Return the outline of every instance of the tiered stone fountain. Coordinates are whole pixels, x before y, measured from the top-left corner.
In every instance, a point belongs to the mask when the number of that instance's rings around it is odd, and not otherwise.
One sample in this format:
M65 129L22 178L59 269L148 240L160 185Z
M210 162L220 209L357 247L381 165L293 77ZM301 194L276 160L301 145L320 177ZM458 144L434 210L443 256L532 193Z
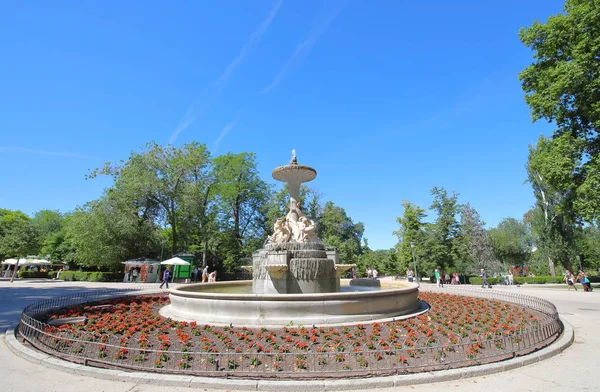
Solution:
M253 282L243 281L188 285L172 290L170 296L171 304L160 311L163 315L176 319L206 323L248 325L319 324L352 323L412 315L422 310L418 299L418 283L383 282L380 290L374 290L371 284L363 286L361 280L345 281L341 291L340 275L355 265L337 263L337 252L327 250L317 237L315 223L303 214L298 205L300 184L315 179L317 171L309 166L299 165L293 151L291 163L278 167L273 172L273 178L287 183L290 193L290 208L286 216L279 218L275 224L274 231L264 248L254 253L252 266ZM346 289L348 284L355 285L353 290Z
M299 207L299 191L301 183L313 180L317 174L316 170L311 167L298 164L294 150L290 164L274 168L272 175L274 179L287 183L290 195L290 202L289 211L286 216L278 219L274 226L274 232L269 238L268 242L262 251L256 252L253 256L253 292L262 294L323 293L338 292L340 288L340 275L345 271L356 266L352 264L336 264L337 255L336 251L327 252L324 246L317 237L315 223L303 214Z

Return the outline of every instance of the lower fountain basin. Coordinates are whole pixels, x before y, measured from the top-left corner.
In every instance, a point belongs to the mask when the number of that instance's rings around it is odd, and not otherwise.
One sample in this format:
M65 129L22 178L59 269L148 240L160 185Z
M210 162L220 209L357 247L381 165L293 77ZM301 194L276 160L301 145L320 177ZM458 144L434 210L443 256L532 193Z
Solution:
M252 281L236 281L234 282L219 282L211 284L194 284L171 290L170 295L171 304L161 309L161 315L175 319L210 324L232 324L251 326L281 326L291 324L298 325L352 323L356 323L409 315L417 312L422 308L418 298L418 284L403 282L382 282L379 290L327 293L295 294L243 294L226 292L236 288L243 290L252 285ZM342 285L348 286L349 280L342 280ZM221 287L223 292L214 292Z

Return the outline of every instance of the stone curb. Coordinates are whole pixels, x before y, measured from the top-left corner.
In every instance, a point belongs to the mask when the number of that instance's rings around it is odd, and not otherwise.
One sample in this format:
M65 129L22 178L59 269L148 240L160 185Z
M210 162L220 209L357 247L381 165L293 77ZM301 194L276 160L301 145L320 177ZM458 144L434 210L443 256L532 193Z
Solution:
M67 362L39 352L24 346L17 339L15 335L16 326L9 327L4 334L4 342L14 354L29 361L43 366L73 374L111 380L144 384L201 388L208 388L234 390L271 391L330 391L384 388L450 381L498 373L539 362L561 353L574 342L574 331L572 326L562 318L560 319L565 329L557 341L543 349L528 355L501 362L471 367L416 374L366 378L330 380L283 380L279 381L214 378L154 373L134 372L95 368Z

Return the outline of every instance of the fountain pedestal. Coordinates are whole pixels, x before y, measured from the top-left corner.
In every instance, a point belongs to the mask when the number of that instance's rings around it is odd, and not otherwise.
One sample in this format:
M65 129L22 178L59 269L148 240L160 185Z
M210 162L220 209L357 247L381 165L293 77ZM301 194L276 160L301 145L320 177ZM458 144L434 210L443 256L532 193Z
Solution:
M333 259L329 258L322 243L289 243L267 244L263 250L255 252L253 256L253 293L258 294L290 294L313 293L327 293L339 291L339 278L336 273L335 263Z

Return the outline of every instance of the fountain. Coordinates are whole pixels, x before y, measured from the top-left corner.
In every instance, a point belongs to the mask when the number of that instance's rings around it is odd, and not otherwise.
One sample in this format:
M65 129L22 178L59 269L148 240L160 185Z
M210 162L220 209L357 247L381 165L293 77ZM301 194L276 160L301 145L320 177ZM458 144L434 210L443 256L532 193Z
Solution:
M340 288L339 279L342 272L356 266L351 264L342 265L334 263L337 256L335 251L327 252L324 246L317 237L315 223L303 214L299 207L299 191L301 183L313 180L317 175L316 170L311 167L298 164L294 149L291 160L289 164L275 168L272 173L274 179L287 183L290 195L289 211L285 217L278 218L274 226L274 233L269 237L268 242L263 250L254 254L253 259L253 292L259 294L270 294L321 293L338 292Z
M253 265L244 267L252 271L253 277L251 285L252 293L242 293L250 287L250 282L220 282L209 285L203 284L190 285L171 290L170 297L172 303L161 310L161 314L175 319L220 324L266 325L305 324L325 324L358 322L411 315L421 308L418 298L418 284L402 282L386 283L382 290L374 290L373 284L361 285L361 279L351 281L349 285L366 286L371 288L350 292L341 291L341 275L356 265L337 263L338 256L336 251L327 250L317 237L315 223L299 209L299 191L301 183L313 180L317 174L316 170L308 166L298 164L294 149L290 163L273 169L273 179L287 183L290 195L289 211L285 217L278 218L274 225L274 231L263 248L253 254Z

